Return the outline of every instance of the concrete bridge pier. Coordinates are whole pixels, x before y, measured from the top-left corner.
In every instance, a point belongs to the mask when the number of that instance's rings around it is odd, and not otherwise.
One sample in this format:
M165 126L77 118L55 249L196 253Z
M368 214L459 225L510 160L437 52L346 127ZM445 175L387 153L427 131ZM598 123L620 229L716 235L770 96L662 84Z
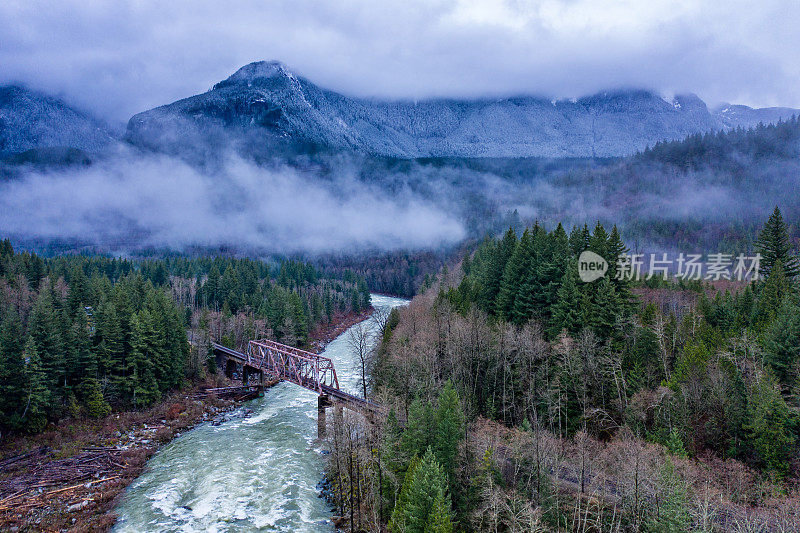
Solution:
M326 408L330 407L334 405L327 394L321 394L318 398L318 438L323 440L326 436L327 427L326 412Z

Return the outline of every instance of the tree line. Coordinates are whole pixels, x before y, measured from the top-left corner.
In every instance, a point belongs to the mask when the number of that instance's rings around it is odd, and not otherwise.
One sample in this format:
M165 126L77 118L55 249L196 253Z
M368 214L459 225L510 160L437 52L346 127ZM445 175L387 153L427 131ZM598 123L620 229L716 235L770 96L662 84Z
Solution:
M325 279L309 264L290 261L272 264L254 260L225 258L177 258L134 260L79 255L44 258L26 251L16 252L8 239L0 242L0 430L38 432L50 421L77 416L103 417L113 409L141 408L151 405L166 392L177 388L215 368L197 346L189 344L187 332L197 341L199 330L210 336L210 323L215 316L219 328L212 333L219 340L229 339L236 316L267 323L258 333L305 346L311 328L331 320L338 313L360 312L370 306L369 292L363 279L349 272L340 279Z
M756 249L762 256L758 281L719 284L668 280L626 281L614 279L615 255L627 249L616 229L578 227L567 234L560 225L550 232L536 225L518 237L512 230L498 239L487 239L455 268L441 271L436 285L387 319L371 382L373 396L393 411L373 434L364 429L345 438L339 459L363 453L364 479L375 495L355 503L341 500L340 506L388 525L390 531L486 531L624 529L643 531L676 531L720 527L721 506L742 513L736 520L754 520L746 509L769 503L762 490L781 491L796 474L800 375L800 301L797 284L798 263L785 221L777 207L756 238ZM589 249L608 260L612 276L586 284L577 279L576 257ZM618 508L587 504L588 497L617 501ZM780 512L800 511L798 501L785 497ZM784 516L764 507L768 525ZM443 404L452 406L452 415L437 415ZM727 466L710 478L706 472L720 469L716 460ZM575 496L566 499L564 483Z

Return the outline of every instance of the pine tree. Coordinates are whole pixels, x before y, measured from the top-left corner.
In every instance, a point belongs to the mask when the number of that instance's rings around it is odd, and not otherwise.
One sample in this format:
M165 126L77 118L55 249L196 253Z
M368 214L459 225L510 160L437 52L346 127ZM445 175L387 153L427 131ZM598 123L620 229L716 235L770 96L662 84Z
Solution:
M489 263L484 271L481 282L482 291L478 301L479 307L485 311L490 313L494 313L497 296L499 292L503 274L505 270L506 264L513 253L517 245L517 236L510 227L500 242L492 246Z
M26 341L23 353L23 358L25 362L25 372L26 390L25 407L21 416L26 430L31 433L37 433L43 430L47 422L47 415L50 399L50 395L46 385L46 378L34 340L29 336Z
M597 282L597 287L591 307L590 323L593 329L600 339L605 340L612 337L620 311L620 304L613 285L606 277Z
M762 278L768 278L772 273L775 266L779 261L783 266L784 274L791 279L800 273L800 265L797 260L791 253L791 245L787 226L777 205L761 232L756 242L756 249L762 255L759 267L759 273Z
M22 328L17 312L10 307L5 311L0 328L0 383L2 383L2 394L0 394L0 425L17 429L22 427L21 415L25 391L26 378L25 373L25 364L23 359Z
M111 411L110 407L103 396L101 387L98 381L93 378L86 378L81 384L80 391L87 414L91 417L96 418L101 418L108 415Z
M464 434L464 416L459 401L458 395L451 381L448 381L441 392L438 400L438 404L435 416L436 424L435 447L435 454L445 473L451 481L455 481L454 475L459 445Z
M128 360L129 368L125 388L133 404L138 407L149 406L159 397L158 385L154 375L153 366L153 354L151 346L152 342L149 313L144 309L141 313L134 314L131 320L132 335L131 340L131 352Z
M125 380L128 368L125 338L121 324L120 318L113 303L107 302L100 306L98 325L95 338L98 342L98 352L100 356L100 365L102 374L109 378L113 389L121 395L125 395Z
M581 323L581 306L582 300L577 285L577 266L572 260L562 278L562 282L560 288L558 289L556 301L553 307L550 328L550 334L551 338L555 338L563 329L570 333L575 333L580 329Z
M790 411L782 397L774 380L767 370L760 376L756 376L748 391L747 406L747 421L744 427L746 432L749 449L757 462L767 469L781 476L788 474L794 443L794 438L790 429L792 424Z
M420 456L413 456L404 477L400 492L397 499L388 524L388 529L390 533L405 533L408 531L407 526L407 508L411 495L412 483L421 461Z
M525 279L525 273L528 267L530 260L532 243L529 231L525 230L520 240L517 244L505 267L501 280L499 292L495 304L495 314L499 317L508 320L512 318L515 300Z
M207 301L207 305L211 308L217 310L221 307L220 288L221 275L216 264L214 264L209 271L207 279L203 286L203 295Z
M785 274L782 261L778 260L772 268L770 275L761 285L761 289L757 304L756 320L762 325L766 325L774 319L786 298L790 294L791 283Z
M569 235L569 243L571 254L576 257L580 255L585 249L585 244L583 234L581 228L574 226Z
M798 368L800 368L800 307L792 302L786 302L781 308L777 317L765 334L765 360L771 366L780 382L791 388L800 386L800 376L798 376Z
M430 404L419 399L416 399L410 404L407 424L402 436L401 445L401 449L407 458L416 455L422 455L427 448L434 443L434 436L436 424L434 411Z
M593 251L608 261L610 260L610 255L608 239L608 235L606 231L599 221L598 221L589 242L589 249Z
M667 533L683 533L692 529L691 503L689 487L678 472L669 456L662 467L660 475L660 485L662 489L661 501L656 513L649 517L647 525L649 530Z
M69 286L66 304L69 316L74 316L78 311L83 312L83 307L88 305L89 299L88 281L81 266L74 266L70 273Z
M620 302L621 309L624 314L632 310L635 305L635 299L630 289L630 280L622 278L619 274L619 258L629 253L629 249L622 240L620 234L615 224L608 239L606 260L609 266L606 276L613 283Z
M411 477L407 475L401 495L390 522L390 531L403 531L407 533L425 533L427 524L447 521L441 518L432 520L432 515L439 514L449 514L450 504L447 494L447 484L446 477L432 451L429 447L424 456L413 470ZM441 509L436 509L437 501L441 502Z
M453 533L454 529L452 522L451 512L449 502L444 494L438 494L435 500L426 525L425 533Z
M62 333L59 328L50 287L43 287L39 295L29 318L27 331L34 341L36 349L45 372L47 389L54 393L61 388L62 383L59 379L65 372L65 347L68 341L62 337Z

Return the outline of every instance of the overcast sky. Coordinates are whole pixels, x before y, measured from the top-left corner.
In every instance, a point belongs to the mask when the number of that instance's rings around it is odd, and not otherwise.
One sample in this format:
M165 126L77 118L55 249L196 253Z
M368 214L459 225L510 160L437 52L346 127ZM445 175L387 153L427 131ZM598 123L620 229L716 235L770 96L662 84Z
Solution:
M0 82L18 81L56 94L109 120L123 121L137 112L206 90L244 64L255 60L278 59L318 84L350 94L410 98L521 94L572 97L614 87L645 87L666 93L695 92L711 105L725 101L761 106L776 105L800 106L800 3L796 0L524 0L512 1L404 0L390 3L379 0L279 0L179 1L3 0L0 4Z

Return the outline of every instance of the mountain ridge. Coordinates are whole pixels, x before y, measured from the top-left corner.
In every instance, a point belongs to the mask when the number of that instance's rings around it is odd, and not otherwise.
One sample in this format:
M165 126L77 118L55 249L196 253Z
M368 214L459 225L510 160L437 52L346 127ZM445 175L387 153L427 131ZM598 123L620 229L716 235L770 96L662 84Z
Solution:
M280 61L264 61L247 64L206 92L134 115L129 122L126 138L135 145L180 152L183 136L195 140L209 135L217 139L220 130L236 130L272 147L287 145L311 146L331 150L352 150L382 156L405 158L436 157L604 157L629 155L663 140L678 140L694 133L754 125L765 118L770 122L789 117L797 111L786 108L751 109L745 106L732 106L712 113L701 99L691 94L679 95L669 100L651 91L636 89L605 91L578 99L556 100L527 95L499 98L439 98L415 101L352 97L321 87L295 73Z
M13 154L41 148L71 148L93 152L101 150L116 141L116 137L107 124L67 104L60 99L18 84L0 85L0 154Z
M392 100L349 96L318 86L277 60L248 63L207 91L136 114L129 120L123 139L141 148L181 155L196 154L196 161L231 146L246 154L279 157L293 153L350 151L391 158L412 159L421 158L614 157L634 154L660 141L678 140L695 133L753 127L760 123L774 123L798 113L795 109L779 107L756 109L741 105L725 104L711 111L699 97L689 94L666 98L644 89L616 89L574 99L550 99L531 95L485 98L435 98L420 100ZM110 126L52 96L17 85L0 86L0 157L37 149L72 148L95 154L121 138Z

